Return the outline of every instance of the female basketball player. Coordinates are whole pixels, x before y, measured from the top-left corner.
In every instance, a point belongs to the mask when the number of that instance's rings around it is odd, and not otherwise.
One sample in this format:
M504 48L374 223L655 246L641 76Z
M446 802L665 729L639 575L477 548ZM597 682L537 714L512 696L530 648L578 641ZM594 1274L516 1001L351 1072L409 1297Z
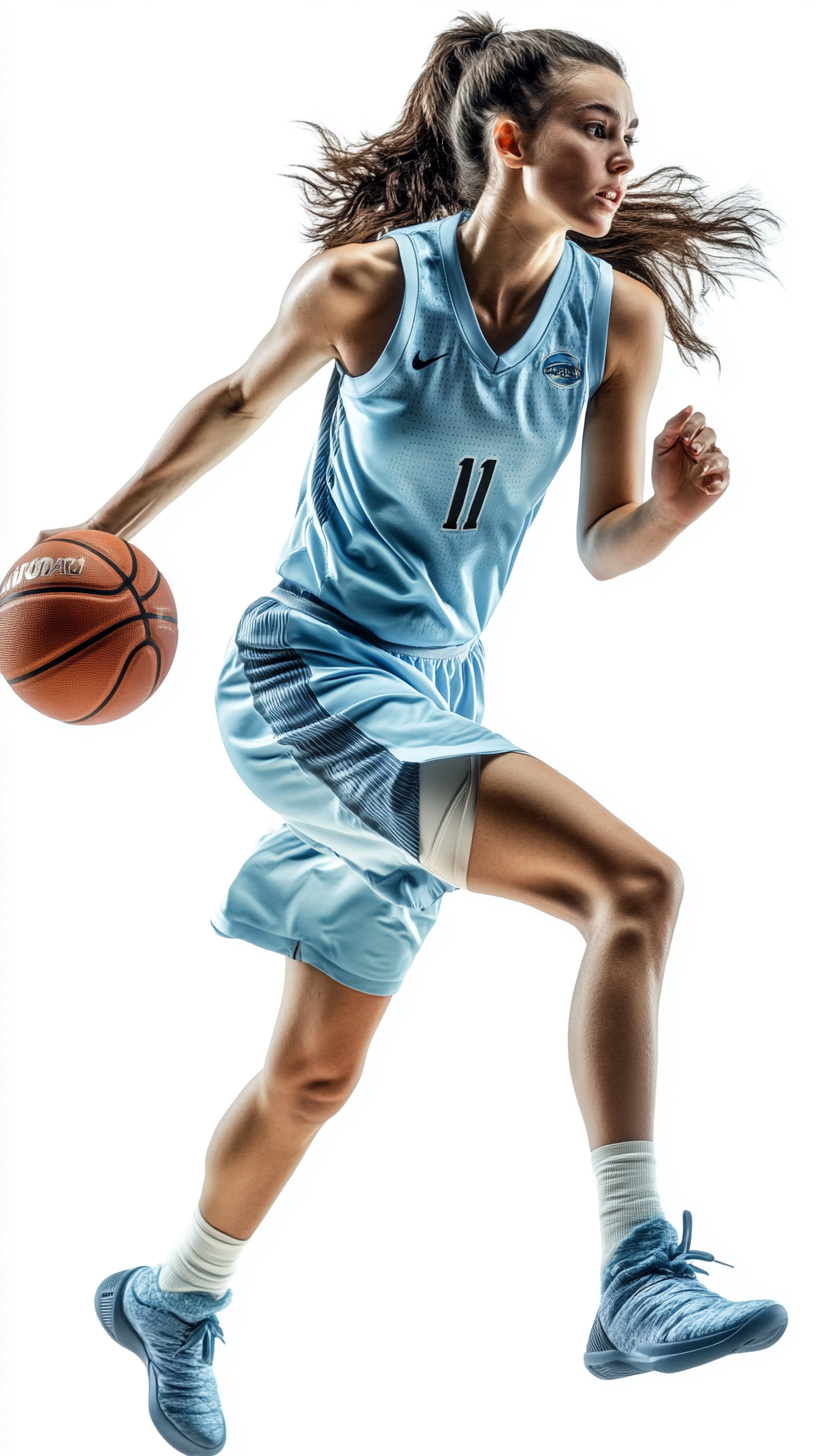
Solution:
M786 1311L768 1300L735 1304L701 1287L691 1263L689 1214L680 1240L658 1201L653 1141L658 994L682 890L678 866L555 770L482 725L482 630L499 600L523 536L571 445L585 404L578 551L591 574L604 580L648 563L719 500L728 485L728 463L707 420L687 406L670 418L654 444L651 497L642 501L645 419L658 375L665 326L687 358L712 352L694 329L693 274L706 286L742 265L762 267L761 238L770 216L740 197L706 205L676 168L629 189L635 112L620 60L599 46L560 31L501 32L487 17L464 17L438 40L394 130L351 150L322 130L323 166L301 177L321 251L292 280L275 326L242 368L203 391L179 415L141 469L85 526L130 536L262 425L278 403L328 362L333 374L276 588L245 611L221 676L217 704L226 747L241 776L287 823L261 841L227 894L215 928L286 955L284 995L266 1063L222 1118L207 1152L204 1188L189 1229L161 1266L118 1272L100 1285L96 1308L109 1333L149 1365L151 1418L179 1452L219 1452L226 1438L211 1360L237 1259L319 1129L357 1085L371 1037L452 887L519 900L575 924L587 942L569 1017L570 1065L598 1179L602 1250L601 1301L583 1360L601 1378L687 1367L775 1342L785 1329Z

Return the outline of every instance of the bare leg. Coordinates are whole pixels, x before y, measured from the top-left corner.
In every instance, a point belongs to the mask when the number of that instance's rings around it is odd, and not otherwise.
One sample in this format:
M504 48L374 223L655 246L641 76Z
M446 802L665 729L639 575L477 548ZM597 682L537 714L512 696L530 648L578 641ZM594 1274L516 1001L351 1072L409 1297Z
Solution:
M681 894L681 878L674 863L556 771L527 755L504 754L485 761L467 885L472 890L522 901L569 921L581 931L587 945L574 992L569 1029L570 1066L591 1147L627 1140L651 1140L657 1063L657 1013L662 973ZM283 998L264 1069L247 1086L219 1123L208 1149L200 1212L213 1227L242 1240L254 1232L324 1122L344 1104L360 1077L368 1046L390 1000L347 989L306 963L287 961Z
M587 941L570 1012L569 1047L571 1075L592 1148L623 1141L652 1139L657 1059L657 1017L662 974L682 893L682 879L676 865L570 781L535 758L507 753L484 762L468 877L468 889L532 904L575 925Z
M215 1228L240 1240L250 1237L295 1169L321 1126L343 1105L360 1078L368 1047L390 999L348 989L308 964L287 960L284 989L279 1013L263 1070L248 1084L218 1124L207 1151L204 1184L200 1204L202 1217Z

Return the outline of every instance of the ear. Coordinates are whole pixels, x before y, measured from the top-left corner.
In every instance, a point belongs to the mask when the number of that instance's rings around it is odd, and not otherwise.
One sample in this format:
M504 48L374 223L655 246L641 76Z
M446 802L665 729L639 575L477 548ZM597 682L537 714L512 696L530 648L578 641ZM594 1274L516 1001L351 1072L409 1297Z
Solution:
M525 165L524 146L521 130L519 126L508 118L501 118L494 123L493 134L493 145L500 162L512 169L517 169Z

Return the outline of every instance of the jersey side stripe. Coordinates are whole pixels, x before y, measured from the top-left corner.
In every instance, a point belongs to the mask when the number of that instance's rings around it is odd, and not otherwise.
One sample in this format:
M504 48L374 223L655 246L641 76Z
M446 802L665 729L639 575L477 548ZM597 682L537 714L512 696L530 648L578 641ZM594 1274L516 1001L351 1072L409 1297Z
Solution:
M331 508L332 463L332 449L337 447L337 434L340 423L336 418L339 397L341 374L335 367L329 382L315 452L311 481L311 494L316 516L321 525L325 524ZM342 410L342 400L338 407Z

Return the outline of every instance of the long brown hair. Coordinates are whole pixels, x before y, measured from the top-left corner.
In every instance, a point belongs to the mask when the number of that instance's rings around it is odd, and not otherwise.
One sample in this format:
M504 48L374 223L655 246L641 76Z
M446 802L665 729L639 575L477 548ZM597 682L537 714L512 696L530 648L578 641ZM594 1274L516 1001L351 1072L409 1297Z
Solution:
M394 127L378 137L364 136L359 144L346 146L326 127L309 123L320 138L321 165L300 167L293 175L302 187L310 221L305 236L325 248L372 241L391 229L442 217L475 205L488 179L492 124L498 115L507 115L530 134L545 121L570 72L580 65L599 65L625 79L623 63L615 53L569 32L551 29L505 31L486 14L461 14L451 28L439 35ZM764 255L765 244L779 221L745 189L716 200L707 197L703 183L677 166L665 166L630 184L607 237L594 238L568 233L581 247L651 287L664 303L668 330L685 362L716 357L715 350L695 329L701 300L711 291L728 292L734 276L769 271Z

